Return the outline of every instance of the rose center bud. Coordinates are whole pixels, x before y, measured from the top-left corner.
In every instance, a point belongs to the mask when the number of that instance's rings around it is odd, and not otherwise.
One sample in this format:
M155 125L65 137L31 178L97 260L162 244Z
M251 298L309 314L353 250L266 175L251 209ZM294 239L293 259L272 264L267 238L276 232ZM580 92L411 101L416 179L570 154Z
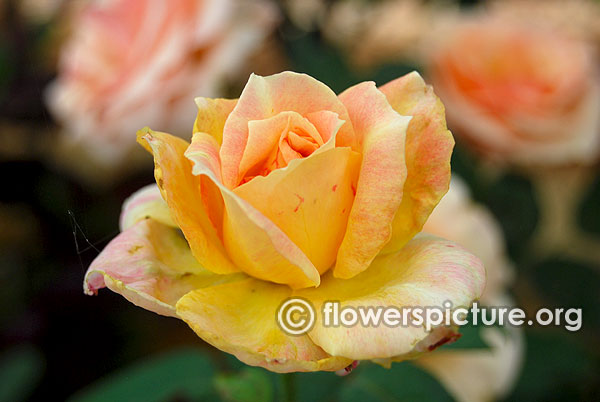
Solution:
M242 179L241 184L245 183L257 176L266 176L274 170L285 167L293 160L310 156L314 151L324 144L324 138L308 118L306 118L295 112L283 112L271 118L258 121L250 121L248 142L240 166L240 173L245 172Z

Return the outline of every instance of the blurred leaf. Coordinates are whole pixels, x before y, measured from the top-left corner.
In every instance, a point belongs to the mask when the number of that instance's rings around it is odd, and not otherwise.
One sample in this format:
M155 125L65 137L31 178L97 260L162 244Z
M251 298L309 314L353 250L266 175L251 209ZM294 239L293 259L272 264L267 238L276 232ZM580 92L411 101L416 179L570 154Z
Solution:
M196 349L185 348L156 357L151 358L115 372L80 391L71 398L72 401L88 402L103 401L137 401L144 402L163 401L176 398L184 398L195 399L211 395L212 389L212 379L214 370L210 361L202 352Z
M340 51L322 42L315 33L300 35L286 41L289 57L292 62L295 71L306 73L326 84L338 94L342 91L353 85L363 81L371 80L380 85L406 74L416 69L415 66L400 64L391 64L385 65L373 71L358 72L348 65Z
M519 261L522 254L526 252L527 241L533 233L537 224L538 216L538 210L533 188L532 183L522 177L512 174L508 174L490 186L487 190L482 201L488 206L499 222L503 230L507 244L507 248L510 255L514 260Z
M340 398L341 402L366 401L404 401L408 402L415 401L426 402L453 401L453 399L433 377L421 369L408 362L394 363L391 370L371 364L366 364L344 379L348 381L342 386Z
M334 400L336 399L336 395L343 387L345 381L348 381L349 377L340 377L331 372L317 372L313 373L298 373L294 375L296 382L295 386L296 390L296 400L300 402L325 401Z
M28 345L19 345L11 348L3 352L0 358L0 401L19 401L26 400L38 384L42 374L44 365L43 358L39 352L32 346Z
M481 318L482 314L478 314L478 325L473 325L472 315L470 312L468 318L467 316L468 323L464 325L460 326L460 331L461 337L455 342L441 346L444 349L490 349L490 345L485 342L481 336L481 330L487 326L482 324Z
M273 387L268 372L262 369L246 367L236 374L220 374L215 377L214 383L218 393L224 401L233 402L268 402L273 400Z
M572 308L582 308L583 329L600 329L600 272L596 269L577 262L562 258L552 258L541 262L532 268L533 284L544 298L548 308L560 307L565 309ZM567 329L560 329L568 333Z
M600 367L598 361L594 361L592 355L574 341L568 334L551 333L547 329L526 332L526 338L527 350L523 369L514 391L507 401L585 401L598 400L598 395L591 395L599 382Z
M482 186L481 179L478 174L478 169L476 160L472 154L462 145L458 139L456 139L456 144L453 151L451 160L452 174L456 174L466 181L469 185L469 187L476 198L482 193Z
M579 213L579 224L581 228L588 232L600 235L600 174L585 196L582 202Z

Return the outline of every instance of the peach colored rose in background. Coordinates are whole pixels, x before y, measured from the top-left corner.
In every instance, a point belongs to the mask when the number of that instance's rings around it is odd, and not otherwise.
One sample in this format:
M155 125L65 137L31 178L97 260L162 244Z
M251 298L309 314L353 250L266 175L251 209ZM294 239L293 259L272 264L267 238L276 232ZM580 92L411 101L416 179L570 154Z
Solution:
M440 306L448 299L456 306L469 306L482 292L486 278L480 260L455 243L427 235L418 235L428 216L448 188L453 139L446 127L443 105L417 73L407 75L378 88L371 82L359 83L337 96L327 86L307 75L286 72L266 77L252 75L238 100L197 98L198 111L191 143L168 134L145 129L140 131L137 139L154 156L156 185L142 189L125 203L121 220L121 233L103 250L87 271L83 290L92 295L105 286L148 310L185 320L202 339L246 363L279 372L343 369L355 360L376 359L399 361L415 357L456 337L456 327L438 327L429 332L422 327L324 327L318 310L314 328L306 335L289 336L276 325L277 309L286 298L299 295L320 307L325 300L339 300L342 306Z
M56 81L48 88L47 103L53 115L63 127L69 143L84 143L77 152L85 152L97 165L108 166L121 163L130 155L135 143L132 134L145 124L180 135L188 135L196 108L191 100L195 95L218 96L223 90L223 86L238 73L249 55L256 50L271 31L277 19L275 11L271 4L261 1L239 0L107 0L86 3L74 16L71 37L63 47Z
M429 71L436 88L447 108L449 122L456 128L457 134L481 153L494 160L522 165L550 165L593 162L598 156L600 141L600 96L597 66L586 43L561 35L559 31L545 29L538 26L527 26L508 19L476 17L460 24L440 38L431 55Z
M483 327L479 330L482 339L490 346L487 350L446 350L442 349L418 359L416 363L429 371L439 379L458 400L464 402L497 400L509 393L518 377L524 355L524 343L522 329L509 327L501 328ZM470 198L469 189L459 177L453 175L449 191L435 209L424 226L423 231L457 242L483 260L487 276L486 287L480 299L480 304L491 306L508 306L514 304L507 292L507 287L512 280L513 268L505 253L504 242L500 227L491 214L484 206L476 203Z

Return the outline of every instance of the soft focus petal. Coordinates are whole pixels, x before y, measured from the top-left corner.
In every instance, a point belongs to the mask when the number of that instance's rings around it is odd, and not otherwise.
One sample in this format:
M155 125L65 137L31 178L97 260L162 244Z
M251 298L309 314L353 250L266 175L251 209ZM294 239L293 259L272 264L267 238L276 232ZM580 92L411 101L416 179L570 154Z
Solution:
M347 122L339 129L337 144L341 146L354 146L354 138L352 128L346 109L336 96L334 92L322 83L307 75L290 72L284 72L267 77L252 75L242 93L237 104L229 116L225 124L223 142L220 152L221 159L223 163L223 183L229 188L235 187L240 181L241 177L238 169L247 144L249 132L248 123L253 120L263 120L274 116L284 111L294 111L305 117L307 114L325 110L337 113L340 119Z
M452 241L460 244L482 260L486 269L487 280L485 290L480 299L482 303L493 306L498 297L503 295L507 286L511 281L514 275L512 264L507 257L501 227L490 212L483 205L479 205L471 199L468 187L457 175L453 175L448 193L442 199L432 213L423 227L423 231Z
M340 309L346 306L393 306L400 309L406 307L443 306L444 301L451 301L453 307L468 306L482 294L485 283L485 273L480 260L457 245L445 240L425 235L420 235L411 241L399 252L378 257L366 271L350 279L345 280L333 278L330 274L326 274L318 288L299 291L296 294L311 301L317 310L317 317L315 326L309 333L310 338L328 353L335 356L343 356L358 360L373 359L399 358L403 356L412 357L419 342L429 336L424 327L391 328L384 325L365 327L358 325L350 327L324 327L319 306L326 301L341 301Z
M356 191L356 197L349 218L347 231L338 253L334 276L340 278L350 278L365 270L389 240L391 235L391 223L403 197L403 188L406 176L405 151L405 140L406 130L411 118L400 115L391 108L385 97L372 82L364 82L348 89L339 96L348 110L354 128L362 148L362 165Z
M338 248L344 235L348 218L354 197L353 192L360 166L360 155L346 147L332 149L314 154L307 158L295 160L284 169L275 170L265 177L260 176L234 189L234 193L248 202L273 222L298 246L311 261L321 274L331 267L335 260Z
M199 132L203 132L212 136L220 145L222 141L224 125L227 118L237 103L237 99L225 99L219 98L215 99L199 97L195 99L198 110L197 116L193 128L193 133Z
M99 288L107 287L123 296L133 303L139 306L162 315L175 316L175 304L183 295L192 290L240 278L236 275L217 275L204 269L192 255L186 242L176 230L151 219L146 219L138 222L120 234L108 244L93 262L85 275L84 290L86 294L96 294Z
M286 286L277 285L254 279L245 280L190 292L177 303L177 314L203 339L212 345L235 356L246 364L263 367L276 372L309 371L335 371L352 364L351 360L339 357L331 357L312 342L308 336L288 336L279 327L276 322L278 308L291 294L291 290Z
M141 188L124 201L120 218L120 230L123 231L129 228L139 221L145 219L150 218L168 226L177 227L173 221L168 206L162 197L159 189L155 183Z
M186 152L186 157L193 162L193 174L197 176L204 176L211 180L219 189L224 200L225 208L223 230L224 242L228 252L237 267L254 277L278 283L288 284L293 287L303 287L319 285L320 280L318 271L304 253L289 238L282 230L255 208L223 185L218 175L219 170L218 145L214 139L205 133L196 133L189 148Z
M509 393L518 377L524 356L523 334L521 328L500 328L489 327L480 329L482 337L491 349L439 350L434 353L424 355L416 360L416 364L422 367L438 378L459 402L484 401L500 400Z
M184 140L167 134L145 129L138 132L138 141L153 153L155 162L155 177L160 190L171 211L173 219L185 235L194 256L205 268L215 273L224 274L239 271L228 258L224 247L215 227L206 211L201 194L201 179L192 174L192 166L189 160L184 157L184 152L189 144Z
M394 109L400 114L413 116L406 133L406 166L408 174L404 185L402 201L393 221L392 228L392 237L382 252L392 252L398 250L420 231L428 216L448 189L450 180L450 159L454 143L452 135L446 128L444 106L434 93L432 88L426 85L418 73L414 72L384 85L381 89Z

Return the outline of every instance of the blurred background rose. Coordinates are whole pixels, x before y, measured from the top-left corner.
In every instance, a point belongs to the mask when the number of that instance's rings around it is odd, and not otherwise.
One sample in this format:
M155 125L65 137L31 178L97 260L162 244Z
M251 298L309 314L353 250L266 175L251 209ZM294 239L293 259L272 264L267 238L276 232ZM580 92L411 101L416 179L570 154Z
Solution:
M98 169L104 170L101 177L106 177L106 169L118 177L117 169L125 164L131 168L143 153L135 146L134 133L141 128L140 123L183 136L190 136L196 107L192 100L197 96L219 97L226 94L228 88L236 83L251 55L259 50L278 20L277 11L273 4L260 0L175 0L166 2L147 0L109 0L82 4L71 16L71 34L61 50L57 79L47 88L46 99L49 109L63 129L61 156L81 154L74 167L98 178Z
M530 26L497 17L478 16L464 22L445 33L431 52L428 69L433 83L445 103L448 116L459 136L487 157L506 162L526 165L580 163L591 163L597 158L600 144L598 133L600 126L600 85L597 68L587 43L576 40L552 30Z
M0 400L178 400L325 400L516 401L599 400L600 390L600 356L596 344L600 331L600 183L593 125L599 113L592 110L600 44L597 19L600 2L593 0L297 0L162 2L148 9L133 1L119 8L116 0L3 0L0 4L0 165L4 174L0 203L0 327ZM268 75L286 68L312 75L338 91L363 80L375 80L379 85L418 68L429 82L439 71L434 61L461 31L490 20L490 34L469 38L450 54L437 92L444 97L457 143L451 160L454 177L461 176L433 214L425 229L463 244L486 261L489 283L481 303L521 306L531 317L539 307L583 308L583 327L575 333L560 327L525 326L517 331L466 326L460 341L438 348L429 359L395 365L389 370L364 362L344 379L327 373L278 376L243 366L199 342L184 324L149 314L110 294L85 299L80 285L87 265L118 231L120 204L139 187L154 182L150 158L133 146L135 130L148 125L189 135L192 122L179 121L179 109L194 108L193 98L198 95L236 97L251 71ZM118 18L107 18L114 6L129 23L118 28ZM200 11L155 13L177 5ZM146 18L156 18L154 29L142 32ZM123 164L130 173L139 159L139 173L126 177ZM91 144L96 144L94 153L81 152ZM476 115L469 120L457 107ZM135 17L126 11L141 10Z
M459 401L485 401L501 399L510 393L520 373L525 348L522 328L476 328L480 333L482 338L490 347L486 350L442 350L419 359L416 363L430 371L444 382L448 388ZM448 192L434 211L424 226L423 231L457 242L481 258L486 268L487 278L486 288L480 299L480 304L484 306L515 306L508 290L514 275L512 264L507 257L501 229L491 213L483 206L473 201L466 183L459 176L454 175Z

